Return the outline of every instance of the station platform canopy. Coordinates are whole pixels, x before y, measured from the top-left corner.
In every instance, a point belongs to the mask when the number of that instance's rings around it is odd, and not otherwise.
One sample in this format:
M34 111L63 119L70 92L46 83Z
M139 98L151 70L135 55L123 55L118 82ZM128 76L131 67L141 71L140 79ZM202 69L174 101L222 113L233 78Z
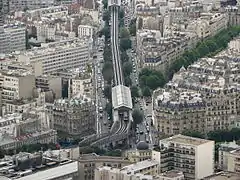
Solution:
M112 90L112 101L113 109L126 108L132 110L132 101L130 88L126 86L120 85L113 87Z

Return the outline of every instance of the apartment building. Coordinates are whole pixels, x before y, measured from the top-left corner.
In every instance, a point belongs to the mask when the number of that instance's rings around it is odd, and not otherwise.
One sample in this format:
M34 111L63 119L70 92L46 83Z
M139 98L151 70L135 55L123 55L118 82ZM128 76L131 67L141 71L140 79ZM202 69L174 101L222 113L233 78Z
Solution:
M93 27L92 26L84 25L79 25L78 28L78 37L81 37L79 38L84 37L92 38L93 36Z
M56 26L56 25L52 23L48 23L43 21L39 21L35 23L36 30L37 34L37 38L39 42L45 42L45 40L55 40Z
M136 25L137 29L142 30L140 29L158 30L160 30L162 34L163 32L163 17L160 15L159 14L160 10L158 6L150 6L143 4L140 4L136 5L136 18L137 16Z
M54 96L54 98L56 98L57 99L62 97L62 78L60 77L48 75L43 75L41 76L37 76L35 79L36 84L36 88L41 89L41 91L46 92L52 91Z
M240 173L240 149L236 149L236 150L231 151L228 156L227 161L227 171L232 172Z
M154 92L153 99L153 125L160 131L170 135L173 134L178 134L186 130L194 130L199 132L206 133L219 129L230 129L236 126L239 115L238 111L239 107L239 89L238 76L239 72L238 59L239 53L237 49L238 47L237 43L229 43L229 48L226 50L220 53L213 58L203 58L188 67L189 69L181 68L179 72L174 75L172 79L163 89L159 89ZM240 41L237 39L233 41Z
M236 144L236 143L234 140L233 142L229 142L228 144L228 142L222 143L219 145L218 154L218 167L220 170L227 171L228 169L228 157L231 155L229 155L231 151L235 150L240 149L240 146Z
M154 178L153 177L154 175L158 175L159 171L157 170L159 169L158 166L159 166L157 162L150 160L147 160L140 162L126 166L120 169L121 168L114 168L105 166L101 167L97 167L95 170L95 180L120 180L129 180L133 179L136 180L145 179L149 180Z
M49 107L49 112L52 118L51 121L54 122L54 129L65 133L69 135L70 136L78 136L80 135L85 136L93 134L95 131L96 122L95 119L95 107L94 103L91 99L84 96L79 95L74 97L70 99L58 99L54 101L53 105Z
M183 180L185 179L184 176L183 172L175 170L172 170L168 171L159 175L158 176L158 180Z
M203 39L207 37L213 36L220 31L227 28L228 22L228 17L226 13L214 13L216 14L210 13L202 13L200 17L196 20L190 22L187 27L186 30L187 31L196 33L198 37L199 38Z
M34 75L31 74L31 72L23 70L6 70L8 71L2 70L0 73L0 81L1 91L2 101L3 105L4 103L9 101L22 99L31 98L33 95L33 90L35 87L35 79Z
M3 116L7 114L18 113L24 113L31 110L39 107L44 106L45 102L45 93L43 92L38 92L37 97L34 97L26 99L18 99L6 102L5 101L5 106L2 107L2 114Z
M16 114L9 114L5 116L0 119L0 131L1 137L0 148L3 149L9 150L10 149L16 149L26 144L47 143L56 143L57 137L57 133L55 130L49 129L42 129L40 119L36 116L24 116L21 114L14 113Z
M51 7L43 8L37 8L33 10L29 10L27 11L27 15L29 18L29 20L32 20L32 18L42 17L46 17L57 18L62 17L68 15L68 7L66 6L49 6Z
M10 53L16 51L21 51L26 49L26 29L25 25L20 23L15 23L17 24L7 24L2 26L2 28L0 25L0 42L1 46L0 49L0 53L5 54Z
M184 21L189 21L189 19L195 19L200 17L200 13L203 12L203 4L197 1L193 1L186 5L180 6L170 7L169 10L169 20L171 25L174 23L179 23L184 24Z
M240 176L240 173L229 172L225 171L221 171L221 172L214 173L214 174L203 179L204 180L238 180Z
M47 0L49 1L41 0L10 0L9 3L9 10L12 11L22 11L28 9L36 9L43 8L51 6L55 5L54 4L54 0Z
M185 136L179 134L166 139L160 140L161 166L161 171L163 172L168 171L174 169L174 170L183 171L185 179L189 179L198 180L213 174L214 172L214 141L196 138Z
M102 166L104 167L100 167L96 168L95 172L95 176L94 180L157 180L159 179L150 175L145 175L140 173L134 174L125 174L125 173L121 171L121 169L109 167L107 166Z
M32 49L20 54L18 58L19 61L22 62L33 64L35 68L35 71L40 72L38 73L39 75L42 71L42 74L48 74L55 73L58 71L65 69L70 69L75 68L86 67L87 64L91 62L90 53L89 41L84 39L80 39L76 38L77 39L63 40L63 41L44 44L42 44L42 47ZM35 66L36 62L38 66Z
M131 164L131 162L121 157L105 156L100 156L94 153L92 154L82 154L78 160L78 164L79 170L80 180L94 180L95 176L95 169L102 166L106 166L116 168L121 168L127 165ZM108 180L106 179L101 179L104 180Z
M145 30L141 31L137 31L137 48L136 52L139 59L139 67L142 68L146 67L151 69L155 69L159 70L163 72L167 71L169 67L174 61L177 57L178 57L185 51L195 46L195 45L197 41L197 36L191 33L182 32L176 31L172 31L168 36L164 37L160 36L160 32L149 30Z
M86 96L92 97L93 93L93 85L92 76L91 74L83 73L84 74L79 73L78 75L74 76L68 80L68 97L72 97L79 93L83 95L88 95Z

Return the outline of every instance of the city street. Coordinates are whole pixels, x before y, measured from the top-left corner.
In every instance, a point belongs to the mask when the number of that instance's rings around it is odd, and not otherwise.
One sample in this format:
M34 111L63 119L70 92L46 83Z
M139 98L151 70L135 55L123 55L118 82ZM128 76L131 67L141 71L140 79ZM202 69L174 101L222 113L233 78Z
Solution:
M137 129L136 130L136 142L133 143L137 144L140 141L146 141L148 144L149 142L149 147L152 148L156 144L158 144L155 133L156 132L154 128L154 127L151 126L152 116L152 104L150 103L146 103L145 99L141 98L138 98L136 105L135 103L135 108L139 109L144 114L144 118L142 123L138 125ZM133 86L137 86L139 85L138 74L139 76L139 71L136 56L136 52L135 54L134 50L130 50L127 52L130 59L131 61L132 59L133 71L131 75L131 78Z

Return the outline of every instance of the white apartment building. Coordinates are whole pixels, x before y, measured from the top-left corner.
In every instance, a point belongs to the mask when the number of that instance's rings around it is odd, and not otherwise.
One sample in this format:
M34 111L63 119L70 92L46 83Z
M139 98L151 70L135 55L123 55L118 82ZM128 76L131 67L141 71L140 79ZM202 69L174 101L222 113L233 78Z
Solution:
M55 18L62 17L68 15L68 7L66 6L50 6L52 7L44 8L43 8L32 10L27 11L27 13L30 19L34 17L48 17Z
M92 26L84 25L79 25L78 28L78 37L85 37L92 38L93 36L93 27Z
M236 144L236 143L234 140L233 142L229 142L229 143L226 142L219 145L218 154L218 167L220 170L227 171L228 169L228 159L230 155L230 152L234 150L240 149L240 146Z
M80 76L74 77L69 79L68 85L68 97L72 97L80 93L80 94L84 95L88 95L90 98L93 92L93 90L92 77L89 75L86 76Z
M22 70L13 70L3 71L3 69L0 73L0 85L1 89L2 101L3 105L6 102L23 98L23 99L27 98L31 98L33 95L33 90L35 87L35 77L30 72Z
M0 49L0 53L6 54L9 53L16 51L21 51L26 49L26 29L25 25L21 24L8 24L10 25L5 25L2 27L0 27L0 45L1 43Z
M40 72L37 74L49 74L65 69L69 69L85 67L91 61L89 52L91 51L88 40L75 38L74 39L64 40L63 41L44 44L42 44L42 47L32 49L25 52L19 55L18 60L21 62L29 63L34 65L35 69L35 72ZM33 64L39 64L36 66Z
M53 40L55 40L56 26L53 24L43 23L45 22L40 21L39 22L35 24L37 33L37 38L39 42L45 42L46 39Z
M10 0L9 3L9 7L10 11L18 11L16 10L20 11L23 10L27 8L28 9L36 9L43 8L51 6L55 5L54 4L54 0Z
M161 156L161 171L165 172L172 169L177 170L183 172L186 179L199 180L205 177L212 175L214 172L214 141L213 141L185 136L179 134L166 139L160 140Z

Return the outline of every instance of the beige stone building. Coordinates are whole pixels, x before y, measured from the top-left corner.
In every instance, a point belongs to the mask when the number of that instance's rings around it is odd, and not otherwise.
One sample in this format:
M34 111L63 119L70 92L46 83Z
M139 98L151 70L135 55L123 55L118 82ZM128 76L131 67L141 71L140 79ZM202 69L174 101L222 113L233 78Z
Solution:
M235 150L231 151L228 155L227 168L228 171L233 172L240 173L240 149Z
M62 96L62 78L60 77L48 75L43 75L41 76L37 76L36 79L36 88L41 89L41 91L46 92L52 91L55 99L63 97Z
M124 153L124 157L128 159L130 162L134 163L146 160L151 159L152 155L152 151L149 147L147 143L143 141L141 141L137 144L137 148L136 149L126 150Z
M228 159L229 157L231 152L235 150L240 149L240 146L236 144L236 142L234 141L232 142L227 142L220 144L219 143L218 154L218 167L220 170L227 171L228 169Z
M33 97L33 90L35 87L35 79L34 75L31 74L31 72L23 70L3 70L1 71L0 72L0 85L1 89L2 103L9 102L9 101L22 99L31 98Z
M150 160L146 160L141 162L140 162L126 166L120 169L121 168L113 168L105 166L96 168L95 171L95 180L139 180L144 179L149 180L153 179L153 177L158 175L159 171L158 172L159 166L158 162L157 162ZM157 180L157 178L154 178L155 179Z
M94 180L95 174L95 169L102 166L107 166L115 168L121 168L127 165L131 164L131 162L121 157L104 156L100 156L96 154L83 154L85 155L81 155L78 161L78 165L79 169L80 180ZM106 179L101 179L104 180L108 180Z
M178 73L175 73L171 81L167 83L163 89L156 90L153 94L153 124L159 131L169 135L182 133L187 130L197 131L205 134L211 131L222 129L230 129L236 126L239 120L239 110L240 104L239 83L238 79L239 73L239 64L238 60L239 54L239 38L230 43L227 50L221 52L213 58L203 58L191 65L186 70L183 66Z
M54 125L54 129L60 132L62 132L69 135L70 136L77 136L81 135L84 136L92 134L95 132L96 121L95 120L95 107L94 103L91 99L84 96L80 96L76 97L76 96L70 99L58 99L54 101L53 105L48 107L48 112L50 119L50 121L52 121Z

